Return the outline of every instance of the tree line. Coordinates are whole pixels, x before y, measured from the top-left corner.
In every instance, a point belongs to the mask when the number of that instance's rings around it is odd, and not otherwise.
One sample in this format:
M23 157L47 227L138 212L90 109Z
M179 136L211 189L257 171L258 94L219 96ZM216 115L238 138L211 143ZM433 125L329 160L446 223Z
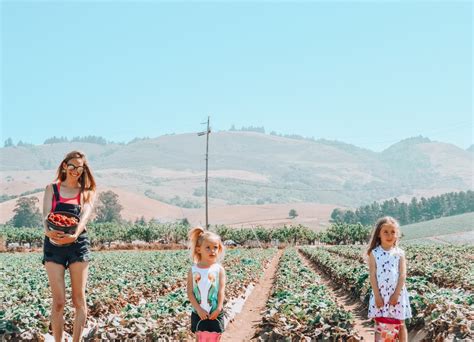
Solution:
M301 225L293 225L274 228L257 227L247 228L233 228L223 225L213 226L209 229L219 234L224 242L230 240L239 245L256 247L271 244L281 244L304 245L320 243L331 244L363 244L368 242L370 235L371 227L363 226L359 224L353 225L337 223L332 225L325 232L317 232ZM93 246L109 245L113 242L119 242L130 243L137 240L147 243L157 242L165 244L176 243L186 244L190 226L186 219L171 223L160 223L151 220L147 222L142 218L135 221L109 222L102 222L92 221L88 226L88 236ZM31 245L41 246L44 239L44 232L42 227L17 227L7 224L0 226L0 241L7 246L12 243L17 243L21 245L27 243Z
M162 224L153 219L148 221L144 217L138 218L133 222L122 219L121 214L123 207L119 201L118 195L112 191L98 193L95 208L95 217L88 225L90 238L93 245L109 244L113 241L130 242L137 240L148 242L177 243L186 241L190 225L186 218L173 223ZM313 244L317 242L331 244L345 244L364 243L368 241L371 228L365 227L360 224L348 224L336 223L323 232L317 232L301 225L293 225L274 228L257 227L253 228L231 228L224 225L216 226L210 228L219 234L223 240L232 240L236 243L243 245L250 241L257 243L264 243ZM37 197L22 197L17 200L13 218L5 225L0 225L0 236L7 244L13 242L20 243L41 244L44 237L42 222L42 216L37 205L39 201ZM291 209L289 213L290 219L298 216L296 210Z
M11 220L10 219L6 224L14 227L42 227L42 215L37 205L39 201L38 197L33 196L31 197L20 197L17 201L14 210L13 209L14 214ZM119 202L118 195L112 191L109 190L98 194L95 207L95 215L94 222L100 223L111 222L117 223L122 222L121 211L123 207Z
M99 136L90 135L82 137L78 136L74 137L70 140L66 137L56 137L56 136L46 139L43 144L68 143L66 142L83 142L97 144L102 145L106 145L108 141L104 138Z
M373 225L378 218L388 215L397 219L402 225L435 219L442 217L457 215L474 211L474 191L469 190L465 192L453 192L427 198L418 199L413 197L410 203L400 202L396 198L385 201L381 203L375 202L371 204L359 207L355 211L336 208L331 214L331 218L333 222L340 222L350 224L360 223L363 225Z

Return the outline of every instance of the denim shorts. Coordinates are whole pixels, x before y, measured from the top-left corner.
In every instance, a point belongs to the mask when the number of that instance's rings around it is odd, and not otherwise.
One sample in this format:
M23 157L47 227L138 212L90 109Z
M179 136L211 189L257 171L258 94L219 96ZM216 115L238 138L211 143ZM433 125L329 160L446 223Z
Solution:
M85 262L90 261L90 242L86 234L82 233L72 245L62 247L53 245L46 236L44 240L43 256L42 263L45 264L45 262L52 262L63 265L67 269L69 265L75 262Z

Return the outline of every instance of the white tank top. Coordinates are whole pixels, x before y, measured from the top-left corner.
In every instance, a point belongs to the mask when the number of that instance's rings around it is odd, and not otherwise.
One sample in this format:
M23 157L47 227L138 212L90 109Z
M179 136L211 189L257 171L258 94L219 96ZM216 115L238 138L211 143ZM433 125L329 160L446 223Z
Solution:
M195 263L192 267L193 291L195 297L197 301L204 310L209 313L213 312L217 308L218 304L219 276L220 271L221 267L219 263L215 263L208 268L200 268Z

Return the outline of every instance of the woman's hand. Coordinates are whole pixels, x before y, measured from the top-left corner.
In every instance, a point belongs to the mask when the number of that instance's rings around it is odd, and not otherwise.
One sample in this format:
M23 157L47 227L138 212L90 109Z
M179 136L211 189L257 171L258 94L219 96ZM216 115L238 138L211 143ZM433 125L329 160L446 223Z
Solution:
M375 296L375 303L377 308L380 308L384 306L384 301L382 297L380 296Z
M61 245L74 243L77 239L79 237L75 234L64 234L62 238L60 238L58 244Z
M393 294L392 294L389 300L389 304L393 306L395 306L398 302L399 295L395 293Z
M46 236L55 243L59 243L64 236L65 234L64 232L56 230L50 230L48 229L45 233Z
M222 307L218 307L217 309L210 314L209 319L212 320L218 319L217 318L220 313L221 313L223 308Z
M66 234L64 233L65 232L52 230L44 234L47 236L56 244L59 245L69 244L73 243L77 240L78 236L77 234Z
M197 311L197 313L199 316L201 320L205 320L209 319L209 316L207 312L201 308L200 307Z

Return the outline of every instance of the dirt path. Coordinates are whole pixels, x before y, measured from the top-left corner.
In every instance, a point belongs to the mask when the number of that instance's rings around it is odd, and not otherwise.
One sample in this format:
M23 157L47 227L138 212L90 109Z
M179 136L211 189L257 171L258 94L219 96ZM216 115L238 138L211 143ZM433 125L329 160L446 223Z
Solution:
M443 245L452 245L448 242L443 240L436 236L431 236L433 237L429 237L426 239L436 242L441 243Z
M261 322L262 318L261 312L265 307L268 298L273 284L275 275L283 250L279 250L265 271L259 282L255 287L250 295L247 299L242 310L228 326L221 340L222 341L226 342L249 341L254 336L257 325Z
M347 311L352 313L354 317L354 327L360 337L361 337L366 341L373 341L374 339L373 324L371 320L367 318L367 309L363 307L362 303L358 300L351 297L349 293L342 288L336 285L327 275L322 272L299 251L301 258L307 267L312 269L320 276L322 284L326 286L328 290L332 295L332 297L336 303Z

